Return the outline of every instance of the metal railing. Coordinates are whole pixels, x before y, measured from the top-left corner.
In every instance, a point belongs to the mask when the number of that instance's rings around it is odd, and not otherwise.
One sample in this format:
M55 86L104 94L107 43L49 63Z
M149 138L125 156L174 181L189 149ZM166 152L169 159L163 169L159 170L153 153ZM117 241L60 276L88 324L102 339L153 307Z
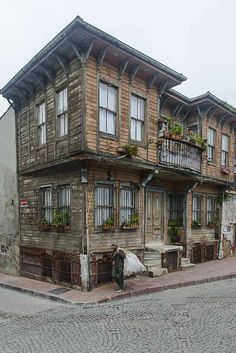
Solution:
M159 163L166 164L176 166L200 172L201 171L202 149L189 143L184 141L179 141L169 138L163 138L163 143L159 145Z

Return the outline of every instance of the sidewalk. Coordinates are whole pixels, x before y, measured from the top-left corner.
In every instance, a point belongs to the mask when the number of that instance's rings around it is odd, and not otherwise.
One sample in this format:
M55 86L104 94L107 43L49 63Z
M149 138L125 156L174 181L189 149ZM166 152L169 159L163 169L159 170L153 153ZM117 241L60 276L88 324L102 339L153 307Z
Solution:
M74 304L79 305L99 303L104 302L118 300L135 296L145 294L171 289L227 279L236 278L236 257L233 257L224 259L212 261L196 265L194 268L184 271L173 272L163 276L162 277L152 278L144 276L139 276L125 280L125 291L120 293L115 293L115 284L113 283L104 284L94 289L90 292L84 292L60 286L23 277L16 277L0 273L0 286L17 290L23 292L70 304Z

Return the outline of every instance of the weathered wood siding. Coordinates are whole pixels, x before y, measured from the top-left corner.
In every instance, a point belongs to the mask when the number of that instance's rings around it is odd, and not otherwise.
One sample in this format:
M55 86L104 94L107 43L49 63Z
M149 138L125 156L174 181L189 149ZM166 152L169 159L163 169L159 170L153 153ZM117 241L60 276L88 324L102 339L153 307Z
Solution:
M31 175L20 177L19 185L20 189L20 200L27 200L29 205L27 208L20 208L21 232L21 246L66 252L81 252L81 246L84 222L83 209L83 190L80 181L80 172L78 168L71 168L70 168L51 173L47 172L43 173L41 172L36 175ZM40 211L39 206L40 192L39 188L46 185L51 185L52 188L64 184L69 184L71 187L71 224L70 229L64 233L46 232L40 232L38 222L40 218Z
M86 99L86 107L87 129L86 144L89 149L97 152L117 154L116 149L120 146L127 144L136 144L138 147L138 157L141 161L146 160L153 162L157 161L157 142L158 92L155 86L148 92L145 81L135 78L130 85L128 74L124 74L120 79L118 68L110 66L105 62L98 72L95 59L91 58L88 60L86 82L87 82ZM100 80L111 84L118 88L118 101L117 124L116 126L117 130L116 136L112 137L99 133L99 84ZM146 100L145 109L145 118L144 127L145 133L144 142L140 143L130 140L130 97L132 93L138 95Z
M26 169L48 162L52 162L63 157L70 156L70 154L80 150L82 137L82 91L84 88L82 83L83 71L77 59L70 63L68 76L61 69L57 74L54 83L48 83L44 90L37 91L34 97L18 112L16 117L17 121L18 156L19 171ZM68 87L68 134L60 138L57 138L56 127L56 94L60 89ZM37 125L36 106L45 101L46 107L46 144L38 146L37 142Z

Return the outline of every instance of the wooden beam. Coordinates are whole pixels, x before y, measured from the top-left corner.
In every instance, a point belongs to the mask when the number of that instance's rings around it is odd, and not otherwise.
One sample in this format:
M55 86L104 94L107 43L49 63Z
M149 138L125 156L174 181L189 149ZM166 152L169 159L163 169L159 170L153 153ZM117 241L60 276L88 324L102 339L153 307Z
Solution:
M50 82L53 82L55 78L55 75L52 74L50 69L44 65L41 64L41 66L44 72L48 78Z
M157 75L154 75L154 76L150 78L147 82L147 88L149 92L153 86L154 83L157 77Z
M228 113L224 114L220 117L218 124L217 125L217 126L221 125L222 128L224 124L224 120L228 115Z
M128 65L129 61L127 60L123 61L122 61L119 66L119 72L120 78L123 76Z
M129 76L130 81L130 85L131 84L137 73L139 69L140 65L138 64L134 64L131 68Z
M33 96L35 93L36 89L35 85L31 82L24 80L21 81L26 85L24 86L30 87L30 90Z
M92 49L94 45L94 41L92 41L92 42L88 44L88 45L82 52L83 62L86 63L88 59Z
M56 53L54 53L54 55L56 58L58 62L64 71L64 72L67 76L69 72L69 65L67 61L64 56L60 55Z
M98 70L99 70L103 62L107 51L107 47L103 48L103 49L99 51L98 56L96 62Z
M72 41L69 41L72 48L73 48L74 52L81 63L83 63L83 60L82 53L75 45Z
M43 90L45 88L45 84L44 81L43 81L38 73L31 71L31 75L33 75L33 78L34 76L40 85Z
M188 116L190 113L190 111L187 111L183 118L183 121L185 121L185 120Z

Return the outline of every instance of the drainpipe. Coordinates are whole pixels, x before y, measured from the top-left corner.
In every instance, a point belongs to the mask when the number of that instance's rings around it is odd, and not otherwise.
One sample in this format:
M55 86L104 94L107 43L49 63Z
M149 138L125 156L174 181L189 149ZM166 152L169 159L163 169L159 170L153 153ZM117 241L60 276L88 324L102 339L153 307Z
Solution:
M87 196L88 178L87 173L87 168L82 166L81 169L81 183L83 187L83 224L84 222L82 241L82 252L80 255L81 277L81 287L82 291L87 291L91 290L90 271L90 266L89 245L89 239L88 218L88 213Z

